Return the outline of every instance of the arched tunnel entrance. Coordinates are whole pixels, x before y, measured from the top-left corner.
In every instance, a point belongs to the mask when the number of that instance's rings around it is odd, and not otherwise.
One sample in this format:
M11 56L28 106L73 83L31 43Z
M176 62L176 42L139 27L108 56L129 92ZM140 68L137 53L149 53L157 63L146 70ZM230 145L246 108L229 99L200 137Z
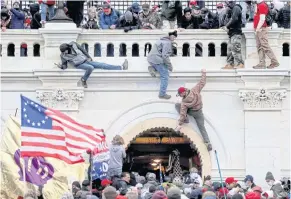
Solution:
M173 151L177 149L180 153L180 164L183 172L185 170L189 171L189 169L193 167L197 168L201 176L202 170L202 166L201 159L194 143L186 136L179 132L176 132L174 129L165 127L158 127L156 128L151 128L137 134L131 141L128 145L126 153L128 157L123 167L125 171L133 171L137 172L141 175L145 176L147 172L152 172L156 173L157 178L159 178L160 170L159 166L161 163L161 167L163 174L167 176L171 174L172 170L167 171L169 164L169 156Z

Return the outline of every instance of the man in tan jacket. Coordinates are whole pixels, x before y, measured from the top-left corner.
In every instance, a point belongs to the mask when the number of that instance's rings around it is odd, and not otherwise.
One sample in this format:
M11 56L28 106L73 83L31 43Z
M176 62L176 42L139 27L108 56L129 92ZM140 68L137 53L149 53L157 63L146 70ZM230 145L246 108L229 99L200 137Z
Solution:
M181 104L179 103L176 104L176 110L180 113L180 117L178 121L178 125L176 129L178 132L182 127L183 123L189 123L189 121L187 117L187 114L191 115L196 121L198 127L208 150L210 151L212 150L212 146L209 139L204 123L204 117L202 109L203 106L201 94L200 93L206 83L206 70L202 68L202 76L201 80L197 83L197 85L190 90L181 86L178 90L178 94L177 95L183 98Z

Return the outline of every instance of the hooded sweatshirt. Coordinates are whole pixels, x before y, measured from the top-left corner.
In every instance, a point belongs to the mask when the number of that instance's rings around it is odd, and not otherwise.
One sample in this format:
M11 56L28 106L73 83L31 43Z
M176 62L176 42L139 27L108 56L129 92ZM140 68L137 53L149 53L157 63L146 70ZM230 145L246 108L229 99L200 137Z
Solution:
M204 73L202 73L202 77L200 81L196 84L196 86L192 88L193 89L186 91L188 92L187 94L182 100L180 114L179 125L182 125L184 122L186 118L188 109L191 109L195 111L202 109L203 105L201 95L200 93L206 83L206 74Z
M125 150L123 146L121 145L112 145L109 150L110 152L109 168L112 169L118 168L122 168L123 164L123 160L126 156Z
M147 61L152 65L158 65L162 64L166 66L167 67L172 67L171 60L170 62L170 57L172 54L172 42L169 37L163 37L154 44L147 58Z

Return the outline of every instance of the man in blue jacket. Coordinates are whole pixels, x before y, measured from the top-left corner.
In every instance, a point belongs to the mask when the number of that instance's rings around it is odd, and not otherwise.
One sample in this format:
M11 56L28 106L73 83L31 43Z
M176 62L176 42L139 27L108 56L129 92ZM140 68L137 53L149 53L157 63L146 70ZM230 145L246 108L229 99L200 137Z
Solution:
M24 24L25 16L24 11L23 13L20 9L20 5L18 1L17 1L13 3L13 8L10 10L12 14L11 18L11 22L10 29L24 29Z
M103 11L100 16L100 25L101 29L116 29L118 25L120 16L120 12L117 10L113 8L111 8L110 4L104 4L103 7Z

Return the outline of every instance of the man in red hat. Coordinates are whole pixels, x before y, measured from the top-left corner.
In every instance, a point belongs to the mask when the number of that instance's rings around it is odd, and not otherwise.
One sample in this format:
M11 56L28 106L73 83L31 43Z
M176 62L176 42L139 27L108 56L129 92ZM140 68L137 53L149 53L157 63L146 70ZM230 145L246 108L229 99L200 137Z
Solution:
M183 97L182 98L182 104L178 103L174 106L176 106L176 110L180 113L180 117L178 123L179 123L175 130L179 131L182 127L180 126L184 123L188 123L189 121L187 117L187 113L192 116L196 121L198 127L206 145L208 150L210 151L212 150L212 146L209 139L204 123L204 117L202 109L203 106L201 94L200 93L206 83L206 70L202 68L201 73L202 71L202 76L201 80L197 83L197 85L190 90L186 88L182 87L179 88L177 96Z

